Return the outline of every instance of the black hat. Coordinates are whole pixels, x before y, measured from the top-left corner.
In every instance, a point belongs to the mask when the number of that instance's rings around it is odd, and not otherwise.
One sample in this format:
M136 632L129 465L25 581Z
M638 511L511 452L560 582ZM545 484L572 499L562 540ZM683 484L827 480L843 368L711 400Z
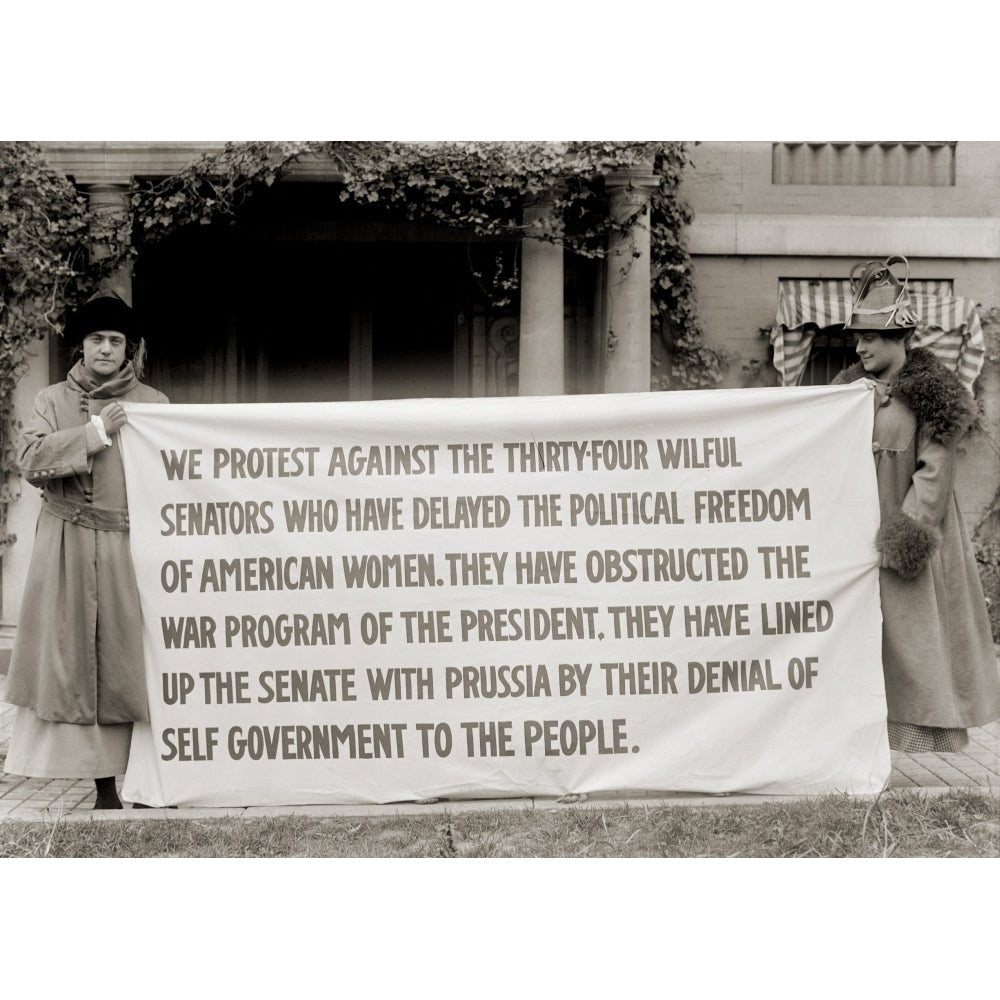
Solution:
M858 331L903 334L910 332L916 327L916 317L912 310L907 288L909 266L905 257L894 255L883 261L873 260L856 264L850 274L853 295L851 313L844 327L845 331ZM899 264L905 266L905 272L901 280L891 269Z
M114 293L102 292L91 297L69 316L65 328L66 340L72 345L78 344L89 334L96 331L111 330L121 333L129 340L137 340L140 335L134 312L124 300Z

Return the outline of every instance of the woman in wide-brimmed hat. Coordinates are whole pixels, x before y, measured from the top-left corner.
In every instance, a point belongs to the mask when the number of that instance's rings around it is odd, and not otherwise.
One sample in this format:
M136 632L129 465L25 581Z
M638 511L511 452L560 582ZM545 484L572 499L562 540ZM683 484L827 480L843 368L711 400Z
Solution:
M953 490L957 445L976 420L975 403L958 378L926 349L910 346L916 322L907 294L908 262L901 256L858 264L852 273L853 307L846 329L854 334L859 362L838 376L836 383L868 378L875 386L874 452L881 517L876 544L880 554L880 583L883 618L883 659L891 750L956 752L968 744L967 730L1000 718L1000 680L985 600L974 554Z
M80 356L64 381L41 390L17 442L18 463L27 481L40 488L43 497L8 676L6 700L18 707L4 770L10 773L39 777L94 778L97 791L95 808L122 808L114 780L127 766L133 721L148 719L138 596L129 547L127 497L117 433L126 421L122 401L168 403L166 396L139 381L145 347L132 308L115 294L99 294L86 302L68 318L65 334Z

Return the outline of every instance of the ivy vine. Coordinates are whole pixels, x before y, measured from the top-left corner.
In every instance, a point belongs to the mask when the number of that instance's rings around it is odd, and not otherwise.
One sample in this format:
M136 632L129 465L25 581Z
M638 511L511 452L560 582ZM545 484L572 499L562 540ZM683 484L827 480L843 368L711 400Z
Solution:
M689 156L683 143L529 142L451 142L429 143L371 142L232 143L157 182L134 179L129 194L130 218L118 220L87 211L87 202L66 178L49 168L39 147L28 143L0 143L0 521L0 555L14 539L6 533L6 512L19 493L13 445L16 432L11 405L12 390L25 370L31 344L50 332L60 332L68 309L93 291L102 279L133 261L147 248L186 227L236 221L244 204L258 191L273 184L295 164L311 158L331 161L341 182L341 200L461 230L478 237L506 238L527 237L557 242L573 253L589 257L606 256L610 237L629 234L638 216L613 220L605 180L611 174L652 168L657 180L650 202L652 330L664 340L671 370L652 376L651 389L715 387L721 380L722 356L705 345L696 312L692 267L683 236L692 214L677 192ZM497 303L507 302L519 284L516 262L509 256L498 258L491 273L478 275ZM525 223L524 208L536 200L545 200L548 209L538 221ZM87 254L83 248L101 246L101 256Z
M51 332L61 332L68 304L79 300L101 277L102 263L91 260L84 248L102 243L117 244L119 237L106 218L88 212L87 202L65 176L50 169L37 146L25 143L0 143L0 555L15 540L6 531L8 509L20 493L14 450L19 427L13 416L13 396L16 385L28 367L31 346Z

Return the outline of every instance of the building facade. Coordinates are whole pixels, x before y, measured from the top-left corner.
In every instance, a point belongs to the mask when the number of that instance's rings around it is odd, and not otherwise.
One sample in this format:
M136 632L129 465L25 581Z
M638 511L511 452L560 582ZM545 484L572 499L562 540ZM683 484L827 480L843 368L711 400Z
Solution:
M330 163L306 161L249 205L236 226L195 227L145 254L118 283L144 316L151 355L145 378L177 403L314 401L648 391L653 370L668 361L669 348L650 327L649 232L640 224L620 252L602 261L578 257L542 241L490 242L419 222L393 222L350 210L337 198L337 173ZM701 323L709 346L727 355L724 387L788 384L790 375L775 368L791 338L782 339L782 304L805 308L806 360L794 379L819 382L852 358L835 342L836 318L807 312L816 288L831 303L844 294L850 266L858 260L900 253L909 259L913 288L975 304L975 323L1000 306L1000 143L740 143L697 143L682 190L696 213L689 235ZM86 194L94 211L125 213L130 179L169 176L221 143L43 143L48 161ZM0 612L0 659L12 645L39 503L37 492L26 486L10 517L10 530L21 539L4 555ZM970 524L980 524L1000 489L1000 466L985 439L974 443L963 465L960 491ZM38 389L63 377L70 363L61 340L42 343L18 389L16 408L25 413ZM498 256L518 253L521 291L512 306L495 307L480 278ZM656 178L641 170L608 179L615 209L627 214L647 201ZM993 440L1000 440L1000 387L995 363L981 365L975 384ZM614 330L615 350L607 351L608 331ZM545 214L544 200L525 213Z
M698 312L709 345L729 355L724 386L827 383L836 371L857 359L840 332L844 300L850 297L849 273L855 262L901 255L908 260L910 289L927 309L925 334L963 370L983 412L983 429L965 442L956 488L967 524L974 533L995 512L1000 482L1000 376L996 335L1000 305L1000 142L708 142L695 145L682 190L696 213L688 237L696 278ZM797 364L789 356L804 341L808 342Z

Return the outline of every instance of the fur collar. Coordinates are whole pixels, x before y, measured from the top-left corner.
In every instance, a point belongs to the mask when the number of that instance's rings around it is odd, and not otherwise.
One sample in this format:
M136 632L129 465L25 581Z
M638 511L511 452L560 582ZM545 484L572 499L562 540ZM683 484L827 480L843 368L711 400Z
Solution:
M956 375L947 369L928 349L917 347L909 351L903 367L891 381L891 391L913 411L919 425L935 439L945 444L954 444L977 422L978 414L976 404ZM852 382L868 376L859 362L837 376L835 383Z

